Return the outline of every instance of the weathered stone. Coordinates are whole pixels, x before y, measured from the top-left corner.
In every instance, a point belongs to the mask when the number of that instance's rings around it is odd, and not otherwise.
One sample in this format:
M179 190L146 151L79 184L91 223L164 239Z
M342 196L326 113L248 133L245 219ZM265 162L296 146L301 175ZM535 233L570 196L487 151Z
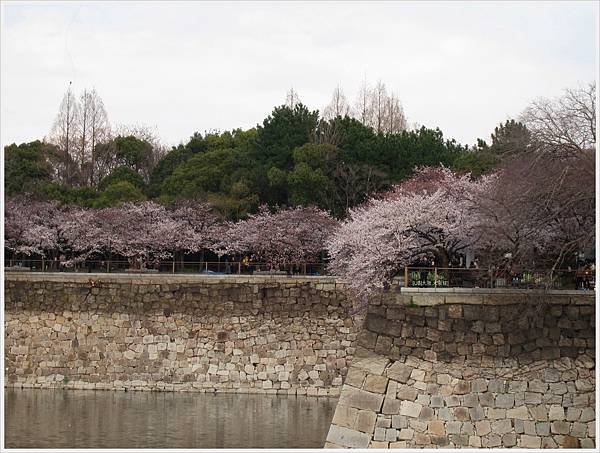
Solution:
M388 417L384 415L378 414L380 415L377 415L376 425L374 425L378 428L390 428L391 426L391 418Z
M363 384L364 380L366 376L366 372L361 369L352 367L348 370L348 374L347 374L345 383L349 385L357 388L361 388ZM303 373L307 376L305 378L300 380L305 380L308 376L303 369L300 373ZM299 379L300 375L299 373Z
M420 414L419 415L419 419L424 421L433 420L434 416L434 410L430 407L426 407L424 406L421 410Z
M445 421L449 421L454 419L454 416L452 412L449 408L440 408L438 411L438 418Z
M541 437L537 436L521 435L520 438L520 445L518 445L522 448L540 448L541 446Z
M572 422L570 434L575 437L579 438L583 438L586 437L587 433L587 424L578 422L574 422L573 424Z
M482 441L482 447L487 448L493 448L501 445L501 437L498 435L493 433L486 437L488 438L483 438Z
M550 433L550 424L547 422L537 422L535 425L536 434L540 436L548 436Z
M413 439L414 435L414 430L409 428L404 428L406 429L401 429L398 434L398 439L401 440L409 440Z
M562 406L552 405L554 406L550 406L549 410L548 419L551 420L564 420L565 418L564 408Z
M506 408L504 409L512 408L514 405L514 395L510 394L500 394L496 396L496 400L495 404L497 408Z
M481 420L483 421L477 421L475 424L476 432L478 436L484 436L490 433L491 431L491 426L490 422L486 420Z
M580 447L586 449L593 449L596 447L593 439L586 438L584 439L580 439Z
M487 380L483 379L476 379L471 382L471 391L474 392L479 393L486 392L488 388L488 384Z
M431 439L429 435L424 433L416 432L415 435L414 440L416 445L427 445L431 443Z
M491 392L487 392L478 395L479 400L479 404L484 407L490 407L494 406L495 402L495 400L494 396Z
M502 436L502 446L505 447L512 447L516 445L517 441L516 434L514 433L507 433Z
M363 389L370 392L377 393L385 393L386 391L388 380L386 377L377 375L368 375L365 380L363 385Z
M427 422L425 421L421 421L417 419L404 417L408 422L408 426L416 431L421 433L426 431L427 429Z
M394 362L390 367L385 370L385 375L389 378L402 383L406 383L409 379L413 369L405 365L400 362Z
M530 418L528 410L526 406L520 406L515 408L509 409L507 409L506 413L506 417L509 418L519 419L524 420L529 420Z
M414 418L418 417L423 407L419 404L408 401L401 401L400 408L400 415L403 415Z
M339 401L340 404L360 409L369 410L377 412L379 411L383 402L383 395L373 393L353 388L349 386L345 386L342 390Z
M376 413L369 411L358 411L354 428L359 431L370 434L373 432L375 426L376 418ZM336 413L340 406L338 404L338 408L336 409ZM335 418L333 422L335 424Z
M384 400L383 408L381 410L383 414L389 414L393 415L398 414L401 407L401 401L392 396L387 396ZM406 415L405 413L401 415Z
M469 393L471 390L470 382L462 380L464 381L459 381L457 385L454 388L454 393L458 395L465 394Z
M545 393L548 389L548 384L539 380L533 380L528 383L528 390L531 392L541 393Z
M595 419L595 414L594 409L590 407L587 407L582 409L581 415L579 419L580 422L587 422L591 421Z
M489 408L487 414L487 418L491 420L502 419L506 418L506 409L501 409Z
M450 421L445 424L446 433L451 434L460 434L461 430L462 422L460 421Z
M569 422L563 421L555 421L551 423L551 432L554 434L568 434L570 431L571 425Z
M548 368L544 370L544 381L549 383L554 382L558 382L560 379L560 372L557 370L553 368Z
M342 405L337 405L332 422L333 424L349 428L354 428L355 423L358 413L358 409Z
M496 379L493 379L488 382L488 390L489 392L498 393L502 393L506 391L506 388L505 381Z
M383 441L385 440L386 432L386 428L375 428L373 438L376 441Z
M416 399L417 395L417 391L414 387L406 385L403 385L398 387L397 394L397 398L401 400L404 400L413 401Z
M411 373L410 378L413 379L417 381L423 381L425 377L425 371L418 369L413 369Z
M523 430L525 434L535 436L537 433L535 423L534 421L525 420L524 422L523 420Z
M529 409L531 416L534 420L540 421L544 421L548 420L548 411L546 407L542 405L538 405L540 406L530 406Z
M480 406L476 406L478 407L470 408L469 411L470 419L474 421L483 420L485 416L484 409Z
M528 405L535 404L533 405L541 404L542 402L542 398L540 393L526 392L525 391L524 398L524 403Z
M397 440L398 432L396 429L392 428L388 428L387 430L386 428L385 440L388 442L393 442Z
M349 448L367 448L369 444L371 436L367 434L363 433L343 427L332 425L329 430L327 437L327 442Z
M575 421L579 420L580 417L582 412L582 409L573 407L570 407L567 409L566 420L571 421Z
M463 405L467 407L475 407L479 405L479 399L478 395L474 394L468 394L463 397Z
M481 448L482 445L480 436L476 436L473 435L469 436L469 446L476 448Z
M470 420L470 415L468 409L464 407L457 407L453 409L453 414L456 419L460 421L465 421Z
M491 431L497 434L505 434L511 432L513 429L511 421L507 419L503 420L501 420L495 421L491 423Z
M437 408L444 407L444 399L442 396L436 395L432 395L430 401L430 406L433 408Z
M444 398L445 403L446 401L446 406L451 407L460 406L460 400L458 396L454 395L451 395Z
M409 427L408 426L408 421L406 416L398 415L392 415L392 424L391 426L397 429L401 429Z
M430 435L435 436L442 436L446 434L444 422L440 421L430 421L429 423L428 421L428 426L427 430Z
M561 447L566 449L573 448L579 448L579 441L578 439L574 437L569 435L565 435L561 443Z

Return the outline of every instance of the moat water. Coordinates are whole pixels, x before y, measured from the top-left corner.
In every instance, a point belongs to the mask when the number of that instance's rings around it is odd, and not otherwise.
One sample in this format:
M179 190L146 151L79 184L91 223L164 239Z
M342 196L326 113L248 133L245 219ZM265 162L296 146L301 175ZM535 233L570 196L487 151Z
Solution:
M103 391L6 388L5 393L5 446L9 448L322 448L338 401L333 398L244 394L225 394Z

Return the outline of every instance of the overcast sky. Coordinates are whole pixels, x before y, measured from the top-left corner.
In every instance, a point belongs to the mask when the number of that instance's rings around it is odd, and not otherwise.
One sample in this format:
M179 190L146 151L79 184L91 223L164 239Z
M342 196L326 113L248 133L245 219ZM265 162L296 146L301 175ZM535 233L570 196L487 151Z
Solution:
M533 97L559 95L564 88L587 83L596 79L598 3L593 2L497 3L490 2L396 3L176 3L76 2L62 3L2 3L2 145L31 141L47 135L70 80L76 93L94 86L104 101L112 124L143 124L155 126L164 144L182 143L195 131L254 127L276 106L284 102L286 92L292 85L308 108L323 110L338 83L353 100L363 77L373 84L380 79L401 98L409 122L442 129L446 136L471 145L479 137L488 138L496 123L518 115Z

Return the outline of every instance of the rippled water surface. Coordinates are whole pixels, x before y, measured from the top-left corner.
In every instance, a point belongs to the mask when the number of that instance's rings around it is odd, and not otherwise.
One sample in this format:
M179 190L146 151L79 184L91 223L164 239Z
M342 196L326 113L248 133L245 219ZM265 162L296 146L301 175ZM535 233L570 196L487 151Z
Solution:
M5 389L5 446L11 448L246 448L322 448L335 410L336 399L327 398L263 395L100 391L22 389Z

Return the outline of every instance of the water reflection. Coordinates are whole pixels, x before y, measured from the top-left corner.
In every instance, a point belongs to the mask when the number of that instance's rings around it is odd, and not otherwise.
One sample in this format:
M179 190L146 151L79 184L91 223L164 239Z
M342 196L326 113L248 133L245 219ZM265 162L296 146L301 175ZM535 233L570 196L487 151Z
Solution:
M124 392L71 390L5 389L5 446L13 448L245 448L322 448L331 422L337 400L330 398L314 398L288 396L228 394Z

